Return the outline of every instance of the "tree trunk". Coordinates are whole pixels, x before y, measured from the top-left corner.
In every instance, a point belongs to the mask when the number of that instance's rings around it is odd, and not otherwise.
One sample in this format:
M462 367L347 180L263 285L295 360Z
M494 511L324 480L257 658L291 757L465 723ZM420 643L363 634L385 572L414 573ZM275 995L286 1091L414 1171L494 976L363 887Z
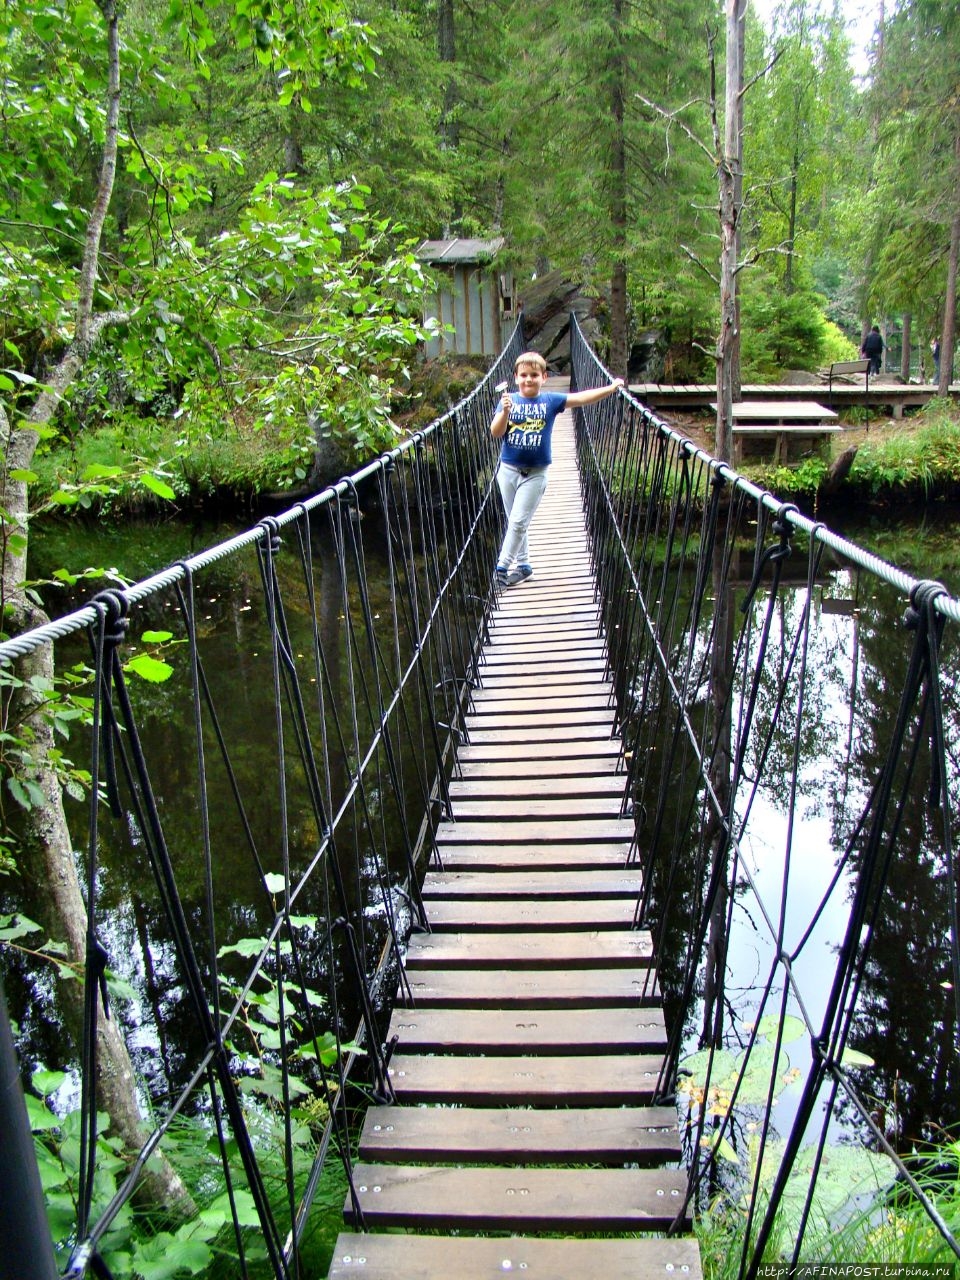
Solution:
M14 725L22 723L33 732L33 752L39 763L29 778L42 791L46 802L22 813L19 828L18 856L25 883L33 889L31 910L50 938L66 945L69 965L82 974L87 952L88 911L81 890L74 854L63 809L61 788L55 771L44 763L54 745L52 728L38 710L43 701L31 681L43 687L54 679L53 646L44 645L18 661L17 676L26 683L9 707ZM137 1154L147 1137L137 1099L137 1081L127 1048L115 1017L108 1018L98 995L96 1092L98 1107L109 1116L111 1130L122 1140L128 1153ZM187 1219L197 1211L180 1178L162 1155L156 1154L145 1168L140 1181L152 1203L180 1218ZM84 1015L84 983L69 979L57 979L58 1004L75 1048L83 1044ZM48 621L44 613L24 612L25 630Z
M444 103L440 126L441 145L443 149L455 149L459 140L455 111L458 93L455 76L451 67L444 90ZM453 64L456 58L454 0L439 0L438 13L438 50L441 63Z
M960 258L960 208L951 221L951 230L943 324L938 392L940 396L948 396L952 377L956 338L957 288L958 262ZM960 140L958 140L957 149L960 156Z
M118 18L113 0L97 0L107 25L108 84L98 187L86 231L79 275L73 340L38 395L25 422L15 429L0 403L0 446L4 460L0 480L0 514L3 550L0 596L8 634L17 635L47 621L46 615L32 605L25 590L29 520L29 493L21 474L29 472L39 438L38 428L52 420L61 398L82 369L91 348L105 328L126 320L121 312L92 312L101 240L113 190L117 160L120 95ZM36 901L35 911L51 939L67 944L71 961L82 970L86 954L87 913L65 817L59 781L52 762L53 730L38 708L43 697L29 683L34 678L52 682L54 671L52 647L44 646L16 662L16 674L24 686L10 694L3 706L3 728L33 734L31 779L44 796L44 802L17 816L22 843L17 852ZM115 1021L106 1019L101 1005L98 1021L98 1102L130 1152L138 1152L144 1141L135 1077L126 1047ZM189 1216L195 1209L185 1187L164 1158L156 1154L143 1174L143 1184L155 1201L176 1216ZM83 984L68 981L59 983L60 1008L75 1044L83 1044Z
M904 312L902 316L902 338L900 372L901 379L905 383L909 383L910 372L911 338L912 317L910 312Z
M734 168L734 206L736 219L734 249L734 261L739 264L740 254L739 216L743 205L743 149L744 115L743 74L745 62L745 22L746 0L744 0L739 17L736 22L737 83L736 88L736 130L733 144L735 148L736 162ZM733 401L739 401L742 396L741 357L741 305L738 287L735 292L734 307L735 320L731 358L731 392Z
M710 754L709 779L721 816L731 818L732 802L732 697L734 634L734 610L733 591L725 575L725 542L721 518L717 527L712 566L713 592L715 607L714 641L710 657L710 708L714 747ZM722 817L717 816L711 807L708 813L706 838L711 849L711 878L717 885L717 894L711 911L704 966L704 989L701 1045L721 1046L722 1040L726 959L726 917L727 913L730 842Z
M747 0L727 0L725 116L724 140L721 147L716 125L714 126L718 163L719 211L721 245L720 268L720 328L717 347L717 415L714 452L721 461L732 461L732 409L735 383L739 385L739 372L735 362L737 330L737 283L739 228L739 209L737 194L741 167L739 138L740 104L742 93L741 31ZM711 48L711 68L715 64Z
M784 293L788 296L792 294L794 290L793 272L797 213L799 156L796 150L793 157L789 194L787 241L785 274L784 279Z
M609 363L611 372L626 379L629 352L626 247L627 232L626 151L624 132L624 84L625 72L623 52L623 0L613 0L613 36L615 44L613 63L615 70L611 95L611 112L613 124L613 143L611 161L611 189L610 212L613 235L613 250L614 258L611 275L610 348Z

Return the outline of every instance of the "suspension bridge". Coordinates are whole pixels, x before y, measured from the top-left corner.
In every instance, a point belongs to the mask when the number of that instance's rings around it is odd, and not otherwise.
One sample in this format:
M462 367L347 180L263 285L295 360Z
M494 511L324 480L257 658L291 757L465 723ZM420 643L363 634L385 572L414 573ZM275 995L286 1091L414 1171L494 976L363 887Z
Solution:
M948 1255L960 1255L955 1237L884 1119L862 1047L883 1011L871 974L883 929L903 912L897 864L919 861L941 915L911 954L932 976L923 996L942 1035L942 1086L956 1095L959 972L954 841L957 602L937 583L919 582L801 515L694 446L626 393L579 411L559 429L551 485L532 530L536 577L501 593L491 575L501 528L489 419L521 343L519 331L475 391L445 417L350 478L219 546L0 646L7 671L50 644L88 643L94 696L85 730L93 794L84 858L86 1026L73 1064L77 1122L30 1069L7 1092L2 1126L19 1158L0 1162L3 1238L20 1242L19 1278L130 1274L137 1266L127 1210L159 1155L175 1166L188 1135L199 1136L207 1158L161 1238L169 1262L181 1245L234 1259L232 1275L290 1277L318 1274L311 1238L323 1203L335 1201L343 1220L327 1255L330 1277L476 1276L699 1275L702 1263L692 1223L723 1198L739 1221L737 1275L751 1278L765 1260L810 1261L823 1204L834 1194L838 1125L863 1155L855 1185L848 1161L841 1203L907 1186ZM141 957L171 953L165 1000L134 1004L141 1078L151 1080L140 1149L102 1167L113 1128L102 1097L104 993L126 960L100 898L117 858L148 868L156 909ZM147 722L155 711L130 659L153 644L160 615L181 647L172 659L189 729L176 744L176 792L170 791ZM905 613L894 706L865 696L867 582ZM220 661L203 601L232 564L251 595L231 613L243 674ZM850 697L842 708L822 705L815 680L825 643L831 661L851 663ZM757 952L746 1009L735 955L737 914L746 911ZM600 386L608 376L573 325L574 387ZM839 755L835 777L811 776L802 746L814 734ZM156 1068L170 1007L196 1030ZM43 1220L56 1161L74 1214ZM812 956L824 918L834 919L829 973ZM815 856L826 790L833 813L830 857ZM806 560L787 599L787 560ZM5 1079L17 1069L6 1037Z

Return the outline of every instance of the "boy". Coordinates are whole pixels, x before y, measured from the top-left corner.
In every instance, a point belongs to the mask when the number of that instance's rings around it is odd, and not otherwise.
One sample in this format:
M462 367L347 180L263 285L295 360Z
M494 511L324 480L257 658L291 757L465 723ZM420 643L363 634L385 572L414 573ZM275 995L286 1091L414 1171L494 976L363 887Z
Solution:
M531 577L534 571L529 561L527 530L546 488L547 469L551 461L551 435L556 416L564 410L594 403L611 395L625 384L620 377L606 386L573 393L544 392L542 388L547 378L546 360L536 351L519 355L514 366L519 393L505 392L490 427L492 436L503 441L497 477L508 524L497 562L496 579L499 586L512 586Z

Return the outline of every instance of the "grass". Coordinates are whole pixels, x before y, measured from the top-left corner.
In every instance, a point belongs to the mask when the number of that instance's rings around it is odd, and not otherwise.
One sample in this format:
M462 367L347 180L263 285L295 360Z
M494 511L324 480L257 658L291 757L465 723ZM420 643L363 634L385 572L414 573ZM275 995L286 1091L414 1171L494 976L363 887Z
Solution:
M868 1263L877 1264L956 1265L959 1256L906 1183L898 1183L881 1198L844 1215L835 1215L809 1227L800 1251L800 1263L835 1264ZM956 1242L960 1233L960 1141L947 1141L935 1149L908 1158L910 1172ZM735 1280L739 1275L745 1228L742 1210L719 1202L695 1221L705 1280ZM779 1222L765 1252L764 1262L776 1264L790 1260L795 1241ZM817 1205L815 1199L810 1222L817 1223Z
M884 422L880 428L865 435L850 473L850 483L867 486L874 493L890 487L920 487L926 495L938 487L960 483L960 409L951 400L935 399L919 413L909 418Z
M851 409L844 412L842 433L833 438L831 458L810 457L791 467L745 462L739 469L746 478L788 500L815 502L834 458L853 445L858 449L852 467L837 492L841 499L850 498L866 504L879 503L906 496L929 500L960 496L960 407L952 399L934 398L920 411L899 419L868 417L863 410ZM713 425L701 419L678 423L680 429L712 453Z

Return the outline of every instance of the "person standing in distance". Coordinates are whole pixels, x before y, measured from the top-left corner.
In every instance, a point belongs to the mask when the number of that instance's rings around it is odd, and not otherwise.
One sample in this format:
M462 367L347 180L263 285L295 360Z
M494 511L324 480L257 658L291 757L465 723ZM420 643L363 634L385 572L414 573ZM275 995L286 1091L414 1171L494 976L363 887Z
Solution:
M538 352L526 352L517 357L514 371L519 392L505 391L490 426L492 437L503 440L497 479L508 524L497 561L496 578L499 586L512 586L531 577L534 571L529 559L527 531L546 487L548 468L551 462L551 438L555 419L563 410L595 403L613 394L625 384L621 377L606 386L573 393L546 392L542 390L547 377L546 361Z
M869 373L876 374L881 371L882 356L884 348L883 340L878 326L874 325L864 339L861 351L861 357L871 360Z

